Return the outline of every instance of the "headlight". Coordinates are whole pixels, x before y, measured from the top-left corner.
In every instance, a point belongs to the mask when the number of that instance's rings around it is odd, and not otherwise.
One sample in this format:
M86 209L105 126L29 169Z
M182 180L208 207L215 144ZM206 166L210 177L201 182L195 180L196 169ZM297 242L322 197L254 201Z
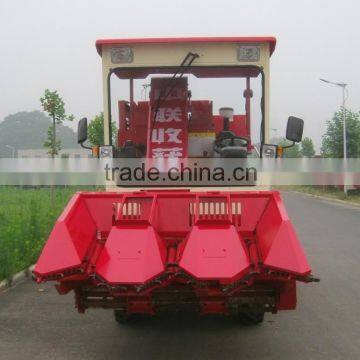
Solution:
M100 149L100 158L112 158L113 156L113 147L111 146L101 146Z
M129 63L133 62L133 58L134 56L133 51L131 48L125 47L114 47L116 48L111 48L110 51L111 62L115 64L120 63Z
M260 60L260 47L255 45L240 45L237 50L237 57L238 61L244 62L249 61L256 62Z

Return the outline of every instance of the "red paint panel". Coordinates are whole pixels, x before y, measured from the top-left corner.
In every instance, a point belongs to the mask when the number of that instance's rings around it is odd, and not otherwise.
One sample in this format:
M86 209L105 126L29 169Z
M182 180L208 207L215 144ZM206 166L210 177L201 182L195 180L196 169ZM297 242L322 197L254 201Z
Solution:
M276 269L301 275L305 275L310 274L311 270L306 258L305 254L298 240L292 225L289 220L287 220L282 222L278 228L267 256L264 261L264 265Z
M257 227L256 228L256 232L258 237L258 241L261 253L263 258L266 258L272 245L273 241L282 222L282 220L275 202L273 198L271 198L265 210L262 215Z
M246 115L234 115L233 117L233 121L230 121L229 124L230 131L234 132L236 136L245 137L249 136L248 135L246 123ZM215 131L217 134L221 131L223 130L223 117L219 115L214 115L213 118L214 119Z
M86 205L86 203L81 196L74 205L75 209L72 217L68 217L65 221L68 232L71 234L72 241L78 253L80 259L83 259L87 251L90 244L93 240L96 232L96 226L94 221ZM64 257L66 254L63 254Z
M246 197L246 192L244 198L243 196L238 199L241 204L241 224L239 228L240 231L249 232L253 232L255 229L269 201L269 196L257 197Z
M131 140L137 145L143 145L146 149L147 141L147 129L149 114L149 102L141 101L137 103L133 102L132 110L132 114L130 117L130 107L126 101L118 101L119 117L119 122L118 141L119 147L123 147L126 141Z
M166 250L164 245L155 230L150 226L118 226L111 229L109 236L97 262L96 269L96 273L110 284L142 284L158 275L165 270L164 262L166 254Z
M234 225L219 225L215 227L210 225L194 225L190 233L180 260L179 266L198 279L205 280L231 280L235 278L240 277L247 271L250 265L241 236L236 231Z
M213 116L212 102L207 100L197 100L195 101L191 101L190 106L191 116L188 127L190 132L211 132L215 131Z
M53 230L41 254L34 271L40 274L45 275L66 270L75 268L80 266L94 238L96 231L96 226L84 200L83 196L79 193L74 196L60 217Z
M34 271L37 276L42 276L54 273L60 273L66 270L80 267L82 260L79 256L70 234L65 223L61 221L56 223L36 264Z
M310 268L304 252L293 227L287 215L280 197L278 193L274 193L273 197L269 203L261 218L257 227L258 242L261 252L263 260L265 265L271 268L300 275L305 275L310 273Z
M107 232L110 231L112 224L113 207L113 203L117 203L121 202L122 194L114 194L110 197L111 193L98 193L100 196L94 197L85 197L84 199L87 205L87 207L95 223L98 230ZM101 196L102 194L109 195L107 196Z
M178 234L185 236L189 232L190 228L190 220L189 209L190 203L189 199L184 198L184 199L179 198L175 201L159 198L157 201L157 206L156 227L159 233L164 233L175 236ZM171 217L168 215L171 214Z

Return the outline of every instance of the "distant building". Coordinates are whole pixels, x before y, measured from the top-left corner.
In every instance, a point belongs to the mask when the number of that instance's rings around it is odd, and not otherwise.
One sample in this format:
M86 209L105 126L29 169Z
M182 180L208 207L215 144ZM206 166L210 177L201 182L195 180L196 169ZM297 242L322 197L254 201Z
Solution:
M91 151L86 149L81 148L79 147L80 148L70 149L62 149L60 150L58 155L54 156L57 158L86 158L91 157ZM50 156L47 149L21 149L17 150L17 157L20 158L46 158L50 157Z

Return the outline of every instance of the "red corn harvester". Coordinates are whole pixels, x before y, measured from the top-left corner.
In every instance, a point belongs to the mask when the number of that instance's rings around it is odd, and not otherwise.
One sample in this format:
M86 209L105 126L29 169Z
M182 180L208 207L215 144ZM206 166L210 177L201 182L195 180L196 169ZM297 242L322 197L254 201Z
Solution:
M134 314L154 314L170 311L192 311L204 314L218 314L237 315L243 322L254 324L262 322L265 312L296 309L296 281L308 282L315 281L305 255L278 192L229 186L210 188L208 183L187 188L129 187L117 179L111 178L108 184L112 192L79 192L72 199L56 223L35 267L34 274L37 281L56 281L58 293L65 294L74 289L77 309L82 312L89 308L114 308L116 321L123 322ZM163 164L197 159L223 161L245 159L252 156L276 157L282 155L282 148L268 144L269 122L269 59L275 48L275 37L226 37L222 38L182 38L98 40L95 45L102 58L104 99L104 146L92 148L94 156L121 161L144 159L147 170L152 163ZM293 143L301 141L303 126L301 118L289 117L286 136ZM112 105L113 79L128 85L128 98ZM253 146L251 139L251 122L259 116L260 147ZM83 145L87 138L87 121L84 117L78 124L78 142ZM111 117L118 113L119 122L117 134L112 134ZM218 114L213 114L213 104L225 102L228 107L221 107ZM234 114L234 109L243 105L246 114ZM244 88L242 96L234 90L242 84ZM250 112L252 101L259 107ZM202 93L211 99L204 101Z

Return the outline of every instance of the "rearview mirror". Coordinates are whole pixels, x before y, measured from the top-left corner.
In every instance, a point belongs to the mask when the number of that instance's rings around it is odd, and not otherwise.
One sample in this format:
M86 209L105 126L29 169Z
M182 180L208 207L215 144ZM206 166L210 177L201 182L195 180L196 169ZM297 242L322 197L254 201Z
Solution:
M79 121L78 126L78 144L80 144L84 143L87 139L87 118L83 118Z
M286 139L297 143L301 142L303 133L304 121L301 119L296 117L290 116L288 119L286 131Z

